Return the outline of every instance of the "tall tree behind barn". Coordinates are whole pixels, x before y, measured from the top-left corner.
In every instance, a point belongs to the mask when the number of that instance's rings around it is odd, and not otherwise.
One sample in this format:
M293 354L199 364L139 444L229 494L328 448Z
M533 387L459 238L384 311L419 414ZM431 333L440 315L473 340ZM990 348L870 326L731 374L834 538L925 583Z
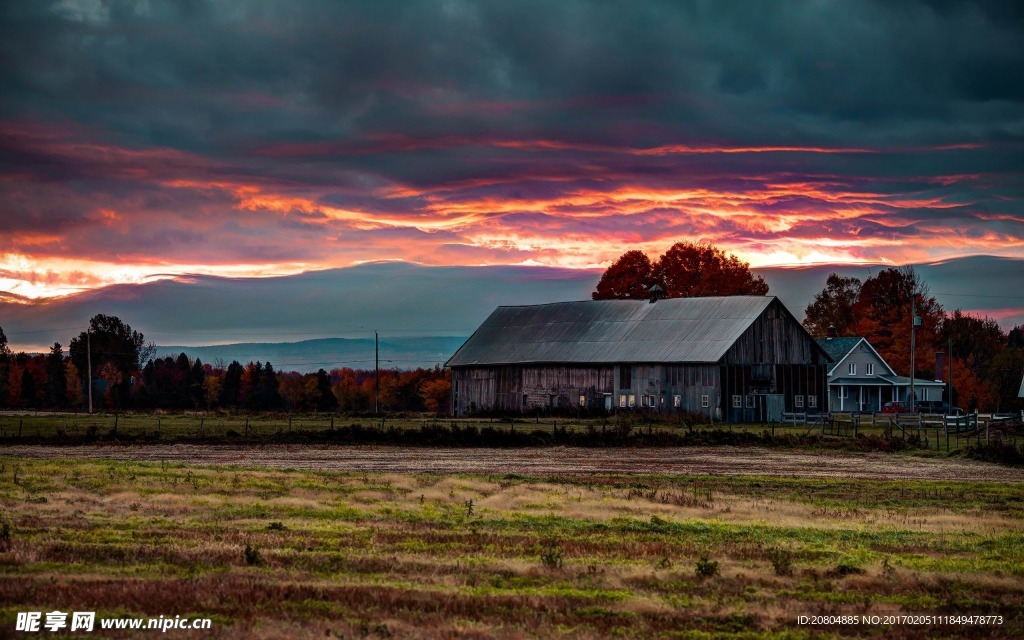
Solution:
M460 417L476 412L518 413L546 409L685 411L733 421L764 421L780 418L782 411L822 411L826 407L828 355L776 297L732 296L650 301L602 300L497 308L446 364L452 371L452 412Z

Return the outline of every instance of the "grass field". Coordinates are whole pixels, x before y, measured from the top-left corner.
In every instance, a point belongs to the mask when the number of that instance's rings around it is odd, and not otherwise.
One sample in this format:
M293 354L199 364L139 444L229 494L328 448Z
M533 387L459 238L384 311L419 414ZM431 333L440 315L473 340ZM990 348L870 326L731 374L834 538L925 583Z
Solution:
M903 448L921 452L950 454L987 443L990 433L983 427L970 433L949 433L933 428L921 430L910 427L903 431L887 425L888 416L879 416L876 422L860 426L855 437L834 437L833 426L824 431L820 425L699 423L682 416L648 416L633 414L604 418L563 416L508 419L441 419L412 415L353 416L334 414L294 414L166 413L87 414L79 413L6 413L0 414L0 443L76 444L98 441L162 442L358 442L474 446L521 446L563 444L603 445L612 443L645 445L752 444L756 438L765 446L821 446L825 440L824 449L890 450L893 435ZM1008 428L1001 426L993 431L995 438L1016 450L1024 441L1024 436L1018 437L1018 425Z
M11 635L17 611L94 610L101 616L200 616L214 619L214 631L170 632L173 637L277 638L442 637L762 637L795 638L836 635L895 638L1024 637L1024 488L1018 483L644 475L573 475L553 476L347 473L85 460L38 460L5 456L0 463L0 565L0 636ZM1001 626L916 625L799 626L797 615L889 615L898 614L1001 614Z

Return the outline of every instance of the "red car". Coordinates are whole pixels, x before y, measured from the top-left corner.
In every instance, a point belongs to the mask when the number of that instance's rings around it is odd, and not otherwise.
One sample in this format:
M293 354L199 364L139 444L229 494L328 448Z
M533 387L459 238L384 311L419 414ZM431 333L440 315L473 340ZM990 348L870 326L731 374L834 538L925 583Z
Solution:
M901 401L891 401L885 403L882 409L882 413L886 413L888 414L910 412L911 410L907 402Z

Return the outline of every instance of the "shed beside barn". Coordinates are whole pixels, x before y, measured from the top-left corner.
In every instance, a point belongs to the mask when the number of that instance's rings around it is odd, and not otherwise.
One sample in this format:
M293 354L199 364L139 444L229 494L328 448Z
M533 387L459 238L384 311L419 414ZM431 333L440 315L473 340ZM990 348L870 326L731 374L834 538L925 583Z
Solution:
M478 412L518 413L553 409L683 411L736 422L754 422L778 419L783 411L820 412L827 406L827 371L832 360L777 298L766 296L732 296L648 301L624 300L579 301L539 305L498 307L446 364L452 371L452 412L459 417Z

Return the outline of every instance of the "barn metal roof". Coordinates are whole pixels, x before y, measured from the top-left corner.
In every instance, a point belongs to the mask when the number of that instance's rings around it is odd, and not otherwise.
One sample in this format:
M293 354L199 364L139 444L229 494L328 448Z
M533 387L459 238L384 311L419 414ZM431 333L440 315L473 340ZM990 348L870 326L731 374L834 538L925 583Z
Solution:
M529 363L606 364L623 362L694 363L713 363L719 361L749 326L777 298L768 296L716 297L663 299L655 303L633 300L578 301L539 305L498 307L445 365L449 367Z

